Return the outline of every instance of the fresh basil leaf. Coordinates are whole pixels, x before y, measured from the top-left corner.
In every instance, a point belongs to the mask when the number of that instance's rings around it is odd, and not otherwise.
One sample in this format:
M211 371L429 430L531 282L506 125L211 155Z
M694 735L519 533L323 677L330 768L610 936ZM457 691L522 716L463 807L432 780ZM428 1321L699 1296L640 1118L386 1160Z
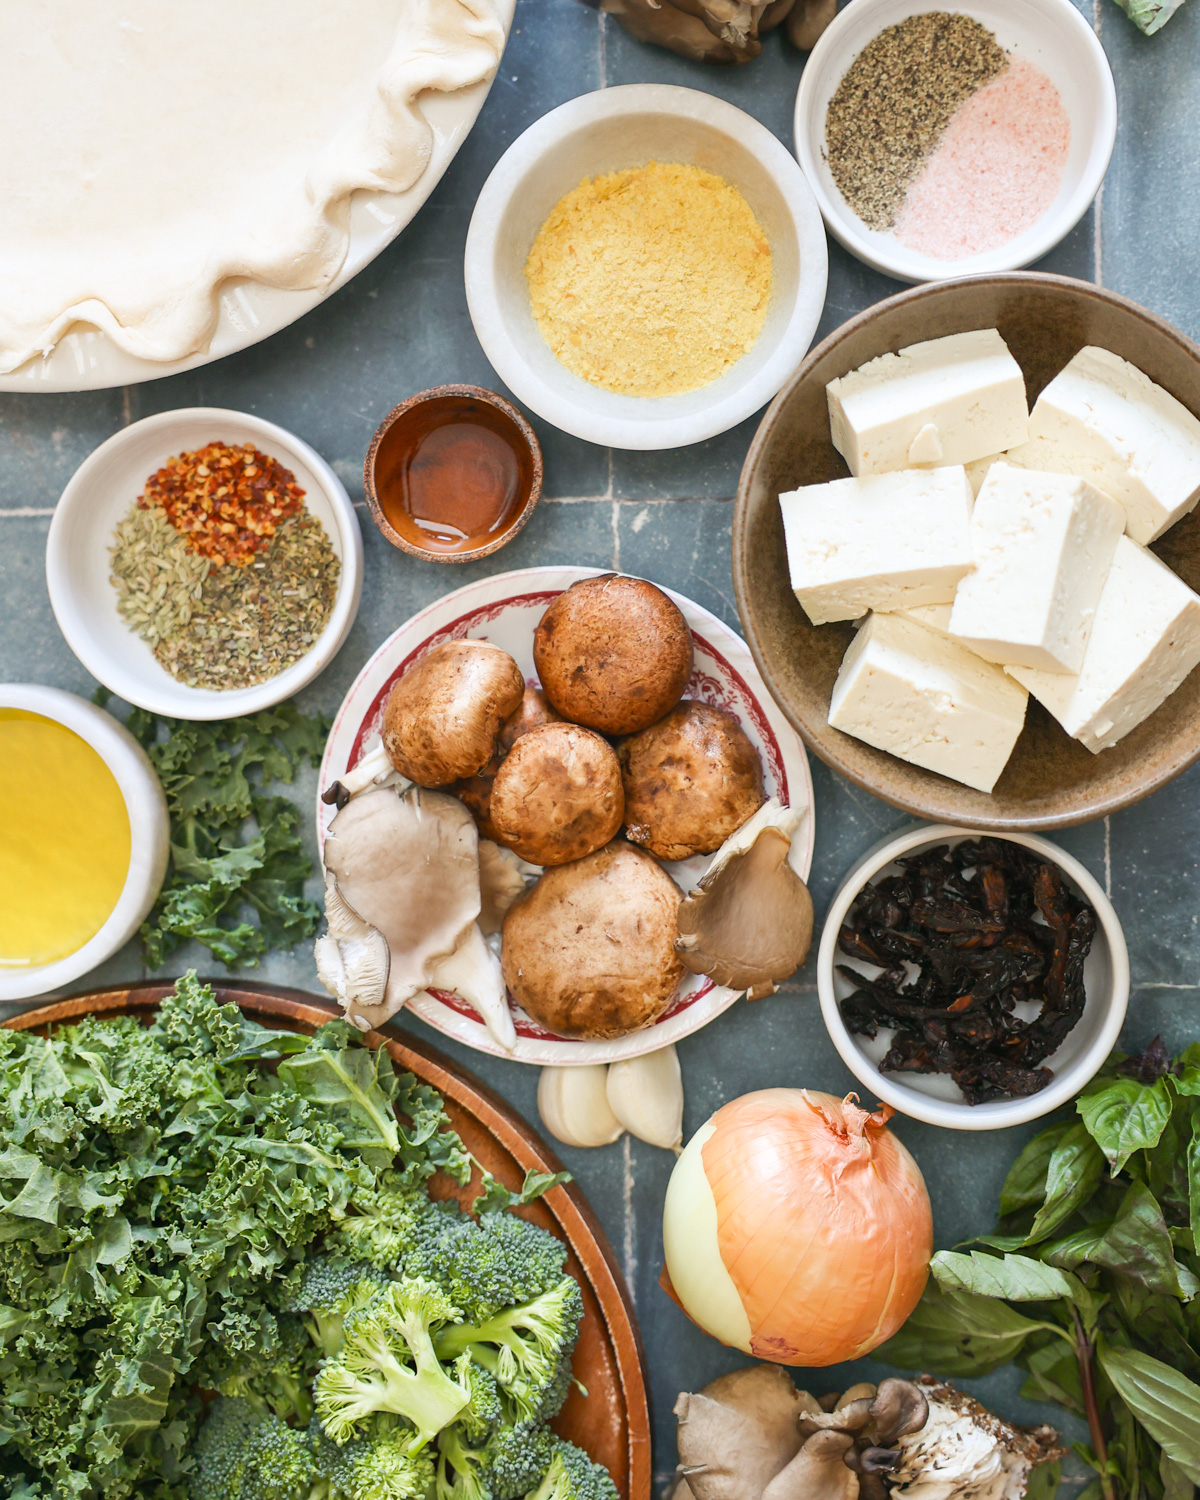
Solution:
M1038 1348L1023 1350L1018 1359L1029 1374L1021 1389L1021 1394L1025 1399L1055 1403L1080 1416L1086 1414L1078 1360L1074 1347L1054 1338Z
M1101 1090L1082 1096L1077 1102L1077 1109L1088 1131L1103 1151L1114 1173L1121 1171L1135 1151L1152 1149L1157 1145L1170 1118L1174 1103L1167 1080L1162 1078L1148 1086L1132 1078L1122 1077L1109 1082Z
M1025 1500L1054 1500L1062 1479L1061 1464L1056 1460L1038 1465L1029 1473L1025 1494Z
M1005 1302L959 1290L941 1290L935 1281L930 1283L920 1303L900 1331L877 1351L875 1357L904 1369L931 1369L943 1376L981 1376L1010 1362L1031 1336L1047 1330L1069 1340L1064 1330L1056 1324L1029 1319L1011 1309Z
M938 1252L931 1260L931 1269L942 1289L967 1291L979 1295L1015 1301L1051 1301L1061 1298L1072 1299L1081 1286L1077 1278L1031 1257L1009 1254L999 1257L979 1253Z
M1176 1262L1170 1234L1158 1204L1144 1183L1135 1182L1127 1190L1117 1216L1083 1258L1090 1263L1124 1275L1153 1291L1182 1298L1188 1297L1188 1287L1184 1285Z
M1100 1183L1105 1167L1105 1159L1101 1149L1091 1136L1082 1122L1069 1127L1052 1150L1047 1168L1046 1197L1036 1215L1026 1240L1027 1245L1036 1244L1050 1235L1092 1197Z
M1121 1399L1153 1439L1194 1484L1200 1483L1200 1386L1161 1361L1139 1350L1113 1347L1102 1341L1096 1350L1099 1363Z
M1000 1195L1000 1215L1006 1217L1023 1209L1042 1206L1046 1195L1048 1170L1053 1153L1074 1123L1066 1120L1055 1123L1035 1136L1020 1153L1007 1174Z
M1159 1467L1159 1476L1163 1486L1163 1500L1193 1500L1195 1487L1192 1480L1178 1464L1163 1450L1160 1454Z

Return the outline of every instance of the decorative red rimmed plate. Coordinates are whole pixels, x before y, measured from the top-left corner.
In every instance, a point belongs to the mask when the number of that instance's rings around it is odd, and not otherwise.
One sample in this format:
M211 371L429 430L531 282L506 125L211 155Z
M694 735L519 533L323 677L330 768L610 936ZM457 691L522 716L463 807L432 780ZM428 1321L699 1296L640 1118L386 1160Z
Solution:
M528 678L533 676L532 644L535 627L552 599L576 581L606 570L576 567L541 567L500 574L457 589L410 619L381 645L356 679L339 708L326 747L319 780L322 789L351 769L377 743L384 705L391 686L424 653L447 638L486 639L510 652ZM708 611L679 594L666 590L685 616L694 636L695 664L687 695L734 712L762 759L766 793L807 812L800 833L803 875L810 871L814 838L812 781L803 742L770 698L744 641ZM505 1053L495 1044L474 1011L457 997L443 992L424 992L409 1002L409 1008L433 1028L475 1049L537 1065L602 1063L649 1053L697 1031L729 1007L741 992L714 985L705 976L687 976L661 1019L654 1026L611 1041L565 1039L540 1027L511 1001L518 1041L513 1053ZM666 866L683 890L693 886L709 860L705 856ZM317 831L321 845L335 810L317 800Z

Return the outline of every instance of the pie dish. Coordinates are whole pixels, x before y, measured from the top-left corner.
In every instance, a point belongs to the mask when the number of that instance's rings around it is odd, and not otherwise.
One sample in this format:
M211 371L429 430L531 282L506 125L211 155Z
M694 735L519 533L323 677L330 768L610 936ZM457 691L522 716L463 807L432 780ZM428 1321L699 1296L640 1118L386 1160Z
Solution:
M326 789L377 746L385 701L393 684L414 661L437 643L466 637L488 641L511 653L527 679L533 676L533 631L551 601L575 582L606 570L578 567L543 567L520 570L484 579L449 594L410 619L379 647L355 680L337 712L322 761L318 786ZM760 754L766 795L807 812L795 836L802 850L798 871L807 879L812 860L814 833L812 780L803 744L767 692L743 641L714 615L682 596L666 589L691 627L695 659L686 695L732 711ZM514 1051L505 1053L492 1039L475 1010L455 995L440 991L420 993L406 1007L437 1031L478 1050L540 1066L603 1063L650 1053L699 1030L734 1003L741 991L718 986L705 976L688 973L657 1023L613 1040L569 1039L545 1030L510 1001L517 1038ZM708 855L665 866L684 891L694 885L709 863ZM337 810L317 797L317 831L320 844Z
M0 119L26 148L0 165L0 185L10 209L0 227L0 371L21 371L3 384L28 389L98 386L161 373L210 356L252 342L306 310L386 243L423 201L427 170L442 170L477 110L504 45L508 0L370 0L335 19L314 0L244 6L221 0L199 12L137 0L118 9L114 1L66 0L48 23L39 8L8 7L0 17ZM351 210L364 198L413 201L379 207L370 254L350 254L362 218ZM447 143L425 116L425 105L460 99L476 94ZM74 346L67 361L38 358L69 333Z

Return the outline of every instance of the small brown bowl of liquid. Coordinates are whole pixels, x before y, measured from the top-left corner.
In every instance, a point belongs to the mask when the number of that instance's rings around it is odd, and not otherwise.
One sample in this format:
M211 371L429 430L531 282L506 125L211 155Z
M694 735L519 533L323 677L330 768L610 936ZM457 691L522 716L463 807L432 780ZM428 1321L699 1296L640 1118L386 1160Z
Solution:
M365 492L375 524L387 539L410 555L438 562L459 563L486 557L514 538L523 527L540 499L544 463L537 438L523 415L499 395L479 387L449 385L421 392L398 405L380 425L369 447L364 466Z

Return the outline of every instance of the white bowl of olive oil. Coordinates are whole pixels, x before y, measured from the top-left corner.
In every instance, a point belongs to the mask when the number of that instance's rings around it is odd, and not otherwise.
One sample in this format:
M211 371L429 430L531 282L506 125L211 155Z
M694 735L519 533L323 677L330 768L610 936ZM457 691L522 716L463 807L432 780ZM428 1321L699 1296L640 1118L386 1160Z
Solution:
M0 684L0 781L8 790L5 836L0 842L0 1002L39 996L68 984L102 963L133 936L153 905L165 878L169 849L169 821L164 793L148 756L127 729L109 714L71 693L33 684Z

